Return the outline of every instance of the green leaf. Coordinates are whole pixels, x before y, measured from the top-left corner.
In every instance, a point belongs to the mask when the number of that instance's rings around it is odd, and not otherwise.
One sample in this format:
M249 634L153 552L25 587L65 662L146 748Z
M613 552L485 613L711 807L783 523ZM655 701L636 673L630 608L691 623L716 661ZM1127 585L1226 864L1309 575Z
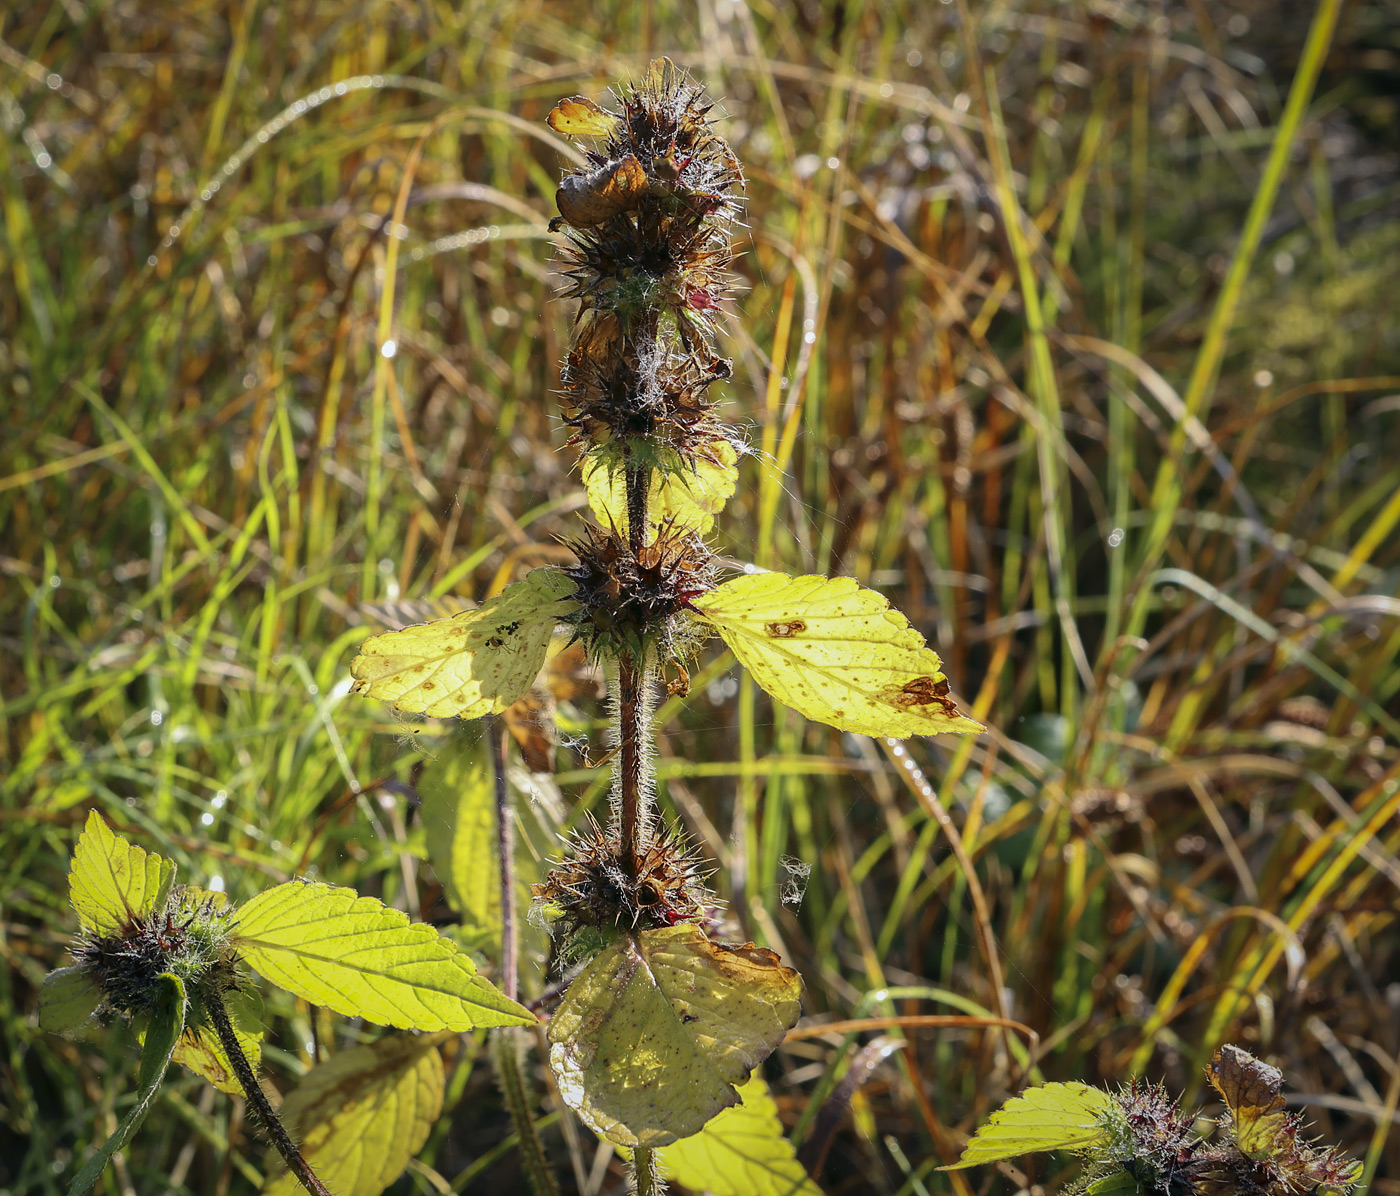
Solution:
M472 927L485 927L500 935L499 866L497 859L494 776L484 735L454 734L443 749L423 769L418 786L429 857L450 906Z
M540 568L475 609L444 619L368 638L350 665L355 691L389 702L396 710L438 717L477 718L490 713L501 713L529 689L544 663L553 629L561 619L578 607L571 597L576 587L559 568Z
M138 917L148 915L164 906L175 876L175 863L132 844L110 830L97 811L92 810L74 851L69 876L70 899L84 929L102 935L115 934Z
M686 924L627 934L597 955L572 983L549 1024L550 1062L564 1099L598 1133L620 1146L663 1146L695 1133L720 1111L740 1102L733 1085L745 1081L754 1067L769 1055L800 1015L801 979L771 951L749 945L730 948L710 942L694 924Z
M805 716L848 731L877 736L903 737L944 732L980 732L985 728L961 714L951 698L939 657L883 596L848 579L763 573L735 578L691 601L700 618L717 632L764 690Z
M501 929L499 870L494 779L485 738L469 726L450 735L444 748L425 766L417 784L429 857L450 906L460 915L465 932L453 937L494 959L498 958ZM532 901L530 884L541 879L542 863L557 848L558 828L555 816L560 804L551 779L531 777L513 765L507 775L514 813L515 877L517 888L517 928L521 948L547 959L549 944L546 928L527 917Z
M1137 1179L1125 1169L1120 1168L1107 1175L1094 1180L1085 1187L1083 1196L1140 1196L1141 1190Z
M103 994L94 982L89 969L81 966L72 966L50 972L44 979L40 991L39 1028L52 1033L69 1034L75 1032L89 1021L103 1000Z
M798 1160L793 1144L785 1137L775 1103L761 1077L756 1074L738 1089L742 1104L721 1111L696 1134L659 1149L656 1155L664 1176L690 1188L709 1192L716 1196L821 1196L821 1190Z
M1022 1095L1008 1100L968 1142L958 1162L941 1170L955 1170L1033 1152L1063 1149L1087 1149L1107 1141L1111 1124L1118 1113L1118 1107L1111 1095L1099 1089L1077 1082L1047 1084L1026 1090Z
M443 1106L444 1070L437 1044L446 1036L418 1037L396 1035L338 1053L327 1062L311 1069L281 1105L280 1115L315 1173L336 1196L377 1196L402 1173L412 1157L423 1145ZM270 1179L262 1196L297 1196L301 1191L297 1180L280 1164L280 1155L271 1161Z
M154 1006L149 1017L138 1076L138 1090L136 1100L111 1137L81 1169L70 1186L67 1196L84 1196L96 1182L114 1153L127 1143L148 1113L184 1026L185 996L183 983L174 974L164 973L159 977Z
M406 915L348 889L296 881L263 891L238 911L235 944L245 961L270 981L307 1000L345 1015L404 1029L459 1031L479 1027L532 1024L538 1019L478 975L471 959L428 925L410 922Z

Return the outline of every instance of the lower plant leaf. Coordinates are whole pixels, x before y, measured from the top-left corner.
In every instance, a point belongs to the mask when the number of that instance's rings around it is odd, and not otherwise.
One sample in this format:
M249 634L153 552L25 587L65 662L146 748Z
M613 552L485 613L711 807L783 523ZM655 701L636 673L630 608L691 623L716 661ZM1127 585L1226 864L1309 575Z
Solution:
M377 1196L402 1173L412 1157L424 1144L443 1104L444 1070L438 1044L450 1035L421 1036L395 1035L337 1053L330 1060L311 1069L284 1102L279 1113L313 1170L336 1196ZM278 1160L272 1164L272 1177L264 1188L264 1196L294 1196L301 1191L297 1181Z
M656 1150L663 1175L687 1187L719 1196L821 1196L821 1190L798 1160L794 1146L784 1134L775 1103L762 1077L754 1075L738 1089L742 1103L720 1112L696 1134Z

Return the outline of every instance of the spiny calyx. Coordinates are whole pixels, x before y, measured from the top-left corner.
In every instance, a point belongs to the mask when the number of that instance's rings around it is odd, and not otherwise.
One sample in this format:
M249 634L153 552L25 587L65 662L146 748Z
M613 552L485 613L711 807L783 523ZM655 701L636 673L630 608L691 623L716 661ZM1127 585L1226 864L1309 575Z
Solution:
M590 819L584 830L572 839L564 856L532 891L534 898L546 906L556 930L566 940L585 928L650 929L703 920L715 906L716 898L704 883L713 870L704 867L683 834L676 827L656 829L634 863L615 837Z

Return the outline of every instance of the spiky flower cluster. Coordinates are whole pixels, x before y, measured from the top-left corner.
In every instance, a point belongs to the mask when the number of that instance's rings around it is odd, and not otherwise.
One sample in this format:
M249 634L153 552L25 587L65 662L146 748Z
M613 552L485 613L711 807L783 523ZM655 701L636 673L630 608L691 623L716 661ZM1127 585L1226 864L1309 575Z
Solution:
M1319 1147L1301 1136L1302 1120L1297 1114L1283 1112L1278 1087L1280 1073L1234 1047L1225 1047L1222 1054L1233 1053L1233 1061L1254 1073L1266 1092L1266 1102L1225 1112L1215 1137L1203 1140L1194 1131L1195 1116L1186 1114L1162 1086L1135 1083L1116 1095L1122 1118L1108 1153L1133 1177L1140 1192L1170 1196L1295 1196L1301 1192L1338 1196L1355 1182L1361 1167L1336 1149ZM1092 1167L1084 1187L1113 1172L1113 1167ZM1251 1118L1250 1128L1241 1133L1240 1116ZM1257 1118L1270 1118L1262 1133Z
M685 921L703 921L715 907L716 899L704 884L712 870L704 867L684 836L674 826L656 834L638 861L634 874L615 837L590 818L583 830L571 839L557 866L551 870L543 883L533 886L533 897L566 918L564 929L571 934L584 928L642 930L655 929Z
M563 416L577 447L597 522L568 544L578 561L566 571L576 587L570 623L593 659L613 662L635 681L630 696L615 688L620 713L629 702L636 717L619 731L620 772L629 774L630 794L615 798L616 825L586 831L536 891L566 938L584 928L650 929L699 918L712 900L695 859L681 837L652 826L644 733L658 666L674 666L673 693L685 690L692 632L684 614L691 600L715 587L713 555L702 539L724 498L733 491L741 437L716 416L709 388L731 375L731 365L714 348L719 310L730 293L731 229L739 215L743 176L731 148L713 129L706 93L667 59L658 59L641 82L618 89L614 111L581 96L562 101L548 116L552 129L585 145L586 165L564 177L556 197L560 214L551 227L567 232L561 252L562 296L578 303L573 339L561 371ZM631 824L622 811L643 809Z
M194 998L206 984L215 983L221 991L237 986L237 963L229 943L233 930L230 908L217 905L212 897L194 897L177 885L162 909L130 918L116 933L105 935L86 933L74 947L74 958L101 992L107 1010L128 1015L147 1014L160 991L159 977L166 972L178 976Z

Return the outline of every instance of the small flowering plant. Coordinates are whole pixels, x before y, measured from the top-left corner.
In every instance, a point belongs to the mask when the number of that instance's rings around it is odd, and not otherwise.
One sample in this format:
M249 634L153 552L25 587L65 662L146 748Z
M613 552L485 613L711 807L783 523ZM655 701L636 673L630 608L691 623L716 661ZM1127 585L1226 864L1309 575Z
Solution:
M1089 1196L1288 1196L1295 1193L1340 1196L1358 1179L1363 1168L1334 1149L1319 1147L1301 1137L1302 1119L1286 1111L1281 1072L1232 1044L1216 1051L1206 1075L1227 1108L1215 1139L1204 1138L1194 1130L1198 1117L1183 1112L1162 1086L1135 1084L1114 1094L1077 1082L1041 1084L1006 1102L969 1141L953 1170L1048 1150L1072 1150L1086 1157L1086 1173L1077 1190Z
M384 1026L431 1031L534 1024L536 1017L479 976L470 957L431 928L350 889L298 881L272 887L236 909L224 895L177 884L175 863L117 836L93 810L76 846L69 875L70 897L81 926L72 966L50 973L41 990L40 1027L56 1033L78 1033L91 1021L128 1017L143 1042L137 1100L108 1142L77 1172L68 1196L83 1196L145 1118L169 1062L179 1062L220 1089L245 1096L294 1177L317 1196L327 1194L275 1112L256 1078L262 1039L261 1006L248 969L307 1001Z
M572 340L562 371L562 403L594 519L570 544L574 564L534 570L472 611L368 638L351 666L357 690L405 712L464 719L503 714L532 687L558 632L580 642L607 675L613 713L612 804L607 826L589 825L533 892L553 927L559 957L583 963L548 1022L549 1059L562 1096L598 1134L633 1152L639 1192L654 1190L655 1151L687 1138L742 1099L738 1090L800 1016L801 978L764 947L712 941L705 868L654 812L651 761L655 702L662 685L673 695L688 692L690 665L706 639L717 635L769 694L810 718L856 733L896 737L983 729L958 711L938 657L882 596L848 579L752 571L727 579L705 538L738 483L743 437L719 418L710 389L733 372L716 348L717 321L731 290L732 225L739 216L743 177L735 154L715 130L705 92L664 58L639 83L619 89L612 110L582 96L561 101L547 117L552 129L583 144L587 163L564 178L557 195L564 297L578 304Z

